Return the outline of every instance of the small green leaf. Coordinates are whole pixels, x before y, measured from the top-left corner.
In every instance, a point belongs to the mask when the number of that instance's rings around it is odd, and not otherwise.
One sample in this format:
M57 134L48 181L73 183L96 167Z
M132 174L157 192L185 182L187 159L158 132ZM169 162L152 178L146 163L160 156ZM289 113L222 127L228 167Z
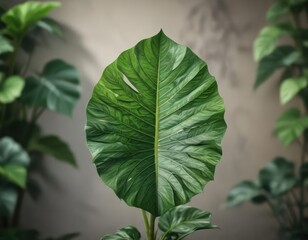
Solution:
M277 119L275 127L275 132L279 140L286 146L292 143L303 134L304 130L308 127L308 117L306 116L302 116L299 110L297 109L291 108L293 109L290 109L285 112Z
M6 53L8 52L12 52L14 51L14 47L13 47L8 39L1 35L0 36L0 54Z
M0 83L0 103L5 103L5 104L13 102L14 100L20 96L22 91L24 87L25 81L19 76L12 76L4 80Z
M47 108L53 111L59 112L71 116L76 103L80 96L79 75L78 71L71 65L68 64L61 60L55 60L48 62L41 75L30 77L26 79L26 85L22 94L22 100L26 103L32 106L36 107L40 107Z
M275 71L281 67L285 66L289 66L299 60L301 55L300 54L294 47L288 46L278 46L272 53L261 59L257 71L257 75L255 83L254 88L258 87L268 79Z
M33 140L34 141L31 141L29 146L29 150L34 151L36 151L52 156L57 159L77 167L77 164L74 156L68 145L56 136L54 136L50 135L50 136L41 137Z
M273 4L270 8L267 13L267 19L270 21L275 21L284 16L289 12L289 5L285 2L280 1Z
M255 200L255 203L257 203L259 199L263 198L262 192L260 187L259 186L256 182L250 181L246 180L248 181L243 181L238 184L232 188L228 195L227 200L225 206L228 207L234 207L246 202Z
M141 234L140 233L136 228L132 226L127 226L129 227L122 228L118 230L115 234L106 235L100 240L138 240L141 238Z
M297 181L294 170L294 163L285 159L281 157L277 157L277 158L268 163L268 165L262 169L261 170L259 174L259 179L262 186L265 190L269 192L274 196L278 196L285 193L291 189L296 185Z
M158 225L159 229L164 233L163 237L160 239L165 240L178 239L178 240L182 239L196 231L204 229L210 229L219 228L215 225L212 225L210 221L211 215L209 212L206 212L197 208L182 205L171 209L160 217ZM175 236L177 238L171 238Z
M7 184L1 183L0 186L0 216L7 216L12 214L15 208L17 202L18 194L16 189L11 186ZM1 237L1 233L0 235Z
M27 173L26 169L30 162L30 159L28 155L22 148L22 147L10 138L9 137L5 137L0 140L0 176L4 177L11 182L21 187L25 187L26 181L26 177Z
M63 32L59 23L56 21L50 18L44 18L37 22L37 26L42 29L44 29L46 31L59 37L63 37Z
M58 2L44 2L30 1L25 3L19 4L8 10L2 17L2 21L6 24L9 31L14 35L18 35L22 34L33 24L41 19L45 17L53 10L62 4Z
M5 178L9 181L21 187L21 188L25 188L26 182L27 173L27 169L23 166L15 164L7 164L3 166L0 166L0 176L4 177Z
M280 87L280 100L281 104L285 104L294 98L301 90L307 86L308 82L306 77L299 77L295 78L290 78L283 81Z
M257 38L254 43L254 57L257 62L274 51L278 38L288 33L291 33L293 29L292 25L288 23L283 23L285 24L279 24L271 26L264 27Z

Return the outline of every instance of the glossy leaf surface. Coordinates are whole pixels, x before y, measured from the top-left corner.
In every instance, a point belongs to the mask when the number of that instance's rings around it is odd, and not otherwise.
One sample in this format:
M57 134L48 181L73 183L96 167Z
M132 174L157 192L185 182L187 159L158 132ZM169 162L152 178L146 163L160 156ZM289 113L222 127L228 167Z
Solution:
M260 171L259 178L261 185L274 196L278 196L285 193L286 192L293 188L297 182L297 181L294 170L294 163L285 159L281 157L278 157L272 161L265 167Z
M112 234L104 236L101 240L139 240L141 237L140 233L136 228L132 226L127 226L129 227L122 228L118 230L115 234Z
M68 64L61 60L55 60L48 62L42 73L42 74L35 76L27 78L25 87L22 96L22 100L28 104L35 107L40 107L47 108L53 111L59 112L71 116L75 105L80 96L79 75L78 71L72 66Z
M281 67L285 66L289 66L295 62L300 58L300 54L297 50L290 46L280 46L275 49L272 53L261 59L257 71L257 76L254 87L256 88L259 86L269 78L275 71Z
M29 1L15 6L6 12L2 17L2 21L6 24L8 29L12 34L17 35L21 35L33 24L46 16L53 10L61 5L59 2L45 2Z
M222 99L218 94L216 81L209 73L206 63L199 58L187 47L179 45L160 32L158 35L140 42L133 48L122 53L117 60L107 67L95 88L87 109L87 125L86 130L89 149L93 156L93 160L102 179L122 199L129 205L142 208L158 217L172 207L186 203L195 195L203 191L205 184L213 178L215 167L221 156L221 141L226 128L224 120L224 107Z
M306 77L300 77L296 78L291 78L284 80L280 87L280 102L283 104L285 104L291 100L304 88L308 85L308 81Z
M228 195L226 203L226 207L234 207L248 201L252 201L263 196L262 193L260 186L255 182L251 181L243 181L238 184L231 189Z
M188 206L178 206L171 209L160 217L158 226L160 230L164 233L161 239L164 240L178 239L182 239L187 236L198 230L206 229L210 229L217 228L217 225L212 225L210 221L211 215L209 212L206 212L197 208L192 207Z
M13 102L14 100L20 96L25 84L24 81L25 80L18 76L11 76L10 78L4 79L0 82L0 103L5 103L5 104Z
M283 113L278 119L275 126L275 132L280 141L285 145L288 145L292 143L303 134L304 130L308 127L308 117L306 116L301 115L300 111L297 109L292 108Z
M37 151L51 156L59 160L75 166L77 165L74 155L69 147L67 143L66 143L56 136L50 135L51 136L40 137L34 140L30 143L29 149L33 151Z
M26 169L30 162L30 159L28 155L22 148L22 147L10 138L6 137L0 140L0 175L8 180L13 183L21 187L25 187L27 173Z

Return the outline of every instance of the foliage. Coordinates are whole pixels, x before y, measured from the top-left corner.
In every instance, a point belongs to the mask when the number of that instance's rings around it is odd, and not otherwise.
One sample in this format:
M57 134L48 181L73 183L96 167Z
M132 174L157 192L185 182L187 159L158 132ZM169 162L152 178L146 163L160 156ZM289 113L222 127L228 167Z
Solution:
M40 184L31 178L31 174L36 171L35 164L45 154L76 167L76 160L68 145L57 136L43 134L37 122L40 117L46 109L71 116L76 103L80 96L79 75L76 68L60 59L52 60L46 64L41 73L34 73L31 69L31 59L39 38L44 31L54 36L62 36L61 26L55 21L46 17L49 13L60 6L60 2L47 2L29 1L12 7L8 9L1 9L0 40L0 204L1 228L0 239L40 239L37 230L24 230L18 229L18 221L22 205L23 194L28 193L35 199L40 196ZM69 234L56 239L72 239L77 234Z
M161 216L159 223L159 228L162 233L161 239L182 239L196 230L216 228L210 222L210 214L195 208L181 205L186 203L195 195L203 191L205 184L213 179L215 167L221 157L221 141L227 126L224 121L224 104L218 93L216 81L209 73L206 63L199 58L188 48L178 44L170 39L161 31L151 38L140 41L136 46L124 52L111 64L105 69L99 82L95 87L87 108L87 123L86 130L88 147L93 157L93 161L102 180L122 199L129 205L142 209L143 216L148 240L157 239L157 231L155 231L155 219ZM134 227L122 228L115 235L107 235L102 239L140 239L140 234Z
M305 209L308 203L307 194L307 164L306 159L307 155L308 131L308 117L307 113L308 103L307 87L308 79L307 71L308 67L308 32L307 25L308 9L308 0L279 0L269 8L267 15L270 25L263 28L254 43L254 54L255 58L259 63L255 85L255 89L267 81L276 70L281 69L283 70L279 88L280 94L280 101L283 105L289 103L296 97L300 98L303 103L303 107L295 108L290 108L283 113L277 120L275 126L275 134L282 144L286 146L297 142L301 150L301 161L297 164L282 157L278 157L274 159L264 168L260 170L258 181L244 181L238 184L230 191L227 199L226 206L231 207L238 205L244 202L250 201L255 204L267 204L270 208L276 218L285 238L293 240L298 239L307 239L308 235L307 229L308 229L307 215ZM283 45L277 46L277 42L282 37L287 39L288 45Z

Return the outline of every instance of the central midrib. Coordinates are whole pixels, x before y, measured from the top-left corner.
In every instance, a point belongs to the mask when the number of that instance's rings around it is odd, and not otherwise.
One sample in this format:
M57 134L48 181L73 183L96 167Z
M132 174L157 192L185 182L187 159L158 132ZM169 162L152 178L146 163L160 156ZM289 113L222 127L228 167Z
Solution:
M155 168L156 194L156 208L155 210L156 214L159 214L158 209L158 147L159 127L159 92L160 74L159 76L160 68L160 53L161 45L161 35L160 33L159 40L158 59L157 79L156 90L156 101L155 120L155 137L154 148L155 164Z

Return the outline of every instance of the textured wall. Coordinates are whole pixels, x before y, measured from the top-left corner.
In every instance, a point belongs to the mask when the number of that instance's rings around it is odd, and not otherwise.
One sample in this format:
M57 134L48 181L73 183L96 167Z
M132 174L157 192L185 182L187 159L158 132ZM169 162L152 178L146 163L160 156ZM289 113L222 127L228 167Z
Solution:
M128 207L116 197L114 193L103 184L97 175L85 144L84 126L85 122L85 108L93 87L98 80L104 68L110 63L123 51L133 46L141 39L154 35L162 28L168 36L180 43L187 44L208 63L210 71L216 76L221 94L225 100L228 129L223 142L224 156L217 169L215 181L207 185L204 193L194 198L191 204L213 213L213 222L220 226L221 230L204 231L193 235L190 239L233 240L275 239L276 222L268 216L268 208L249 205L235 209L223 210L221 208L228 191L237 181L256 177L258 169L278 153L296 157L290 149L283 149L273 135L274 122L282 109L279 106L275 81L268 82L255 93L252 89L256 66L252 59L252 42L261 26L265 24L265 12L270 2L265 0L142 0L63 0L63 7L55 12L54 17L66 25L66 37L62 40L52 40L46 38L47 48L37 50L33 64L38 70L47 59L60 57L74 64L79 68L82 77L83 95L72 119L49 113L45 115L41 121L48 133L57 133L70 142L78 159L79 169L75 170L52 159L46 159L45 167L50 172L41 177L46 190L37 204L27 198L24 208L22 223L25 227L33 227L41 229L46 235L57 235L62 233L78 231L82 233L81 239L94 240L107 233L113 233L117 228L132 224L144 229L139 210Z

